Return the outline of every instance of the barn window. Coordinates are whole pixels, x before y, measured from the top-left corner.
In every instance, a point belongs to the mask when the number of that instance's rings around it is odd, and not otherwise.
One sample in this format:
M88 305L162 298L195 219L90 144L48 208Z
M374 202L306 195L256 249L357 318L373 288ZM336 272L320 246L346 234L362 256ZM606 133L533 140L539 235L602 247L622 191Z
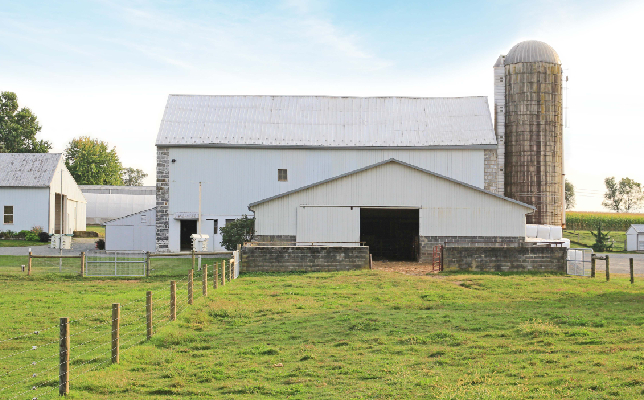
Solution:
M226 225L227 225L235 221L235 219L226 219Z
M283 182L287 182L288 180L287 173L287 169L278 169L278 181Z
M214 229L214 234L217 235L218 233L218 219L213 219Z
M14 222L14 213L13 206L4 206L4 224L13 224Z
M143 224L147 223L147 218L145 217L148 217L144 214L145 215L141 215L141 224Z

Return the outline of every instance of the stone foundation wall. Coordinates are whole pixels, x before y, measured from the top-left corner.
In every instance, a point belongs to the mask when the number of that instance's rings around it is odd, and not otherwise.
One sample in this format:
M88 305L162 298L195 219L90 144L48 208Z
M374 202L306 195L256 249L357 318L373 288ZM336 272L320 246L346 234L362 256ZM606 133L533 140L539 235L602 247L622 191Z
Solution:
M357 270L369 268L369 248L365 246L359 247L320 247L298 246L244 246L241 253L241 272L312 272Z
M156 252L168 252L169 250L169 172L170 159L169 158L169 148L163 148L157 147L157 154L156 183Z
M517 247L525 245L525 237L519 237L484 236L419 236L419 243L420 247L419 252L419 262L431 262L433 258L433 250L434 246L441 245L448 247L452 246L465 247Z
M497 271L502 272L507 271L518 272L525 271L548 272L566 272L567 249L560 247L541 247L532 246L528 247L447 247L443 249L443 271Z
M256 235L252 241L258 243L262 246L295 246L296 240L296 235Z

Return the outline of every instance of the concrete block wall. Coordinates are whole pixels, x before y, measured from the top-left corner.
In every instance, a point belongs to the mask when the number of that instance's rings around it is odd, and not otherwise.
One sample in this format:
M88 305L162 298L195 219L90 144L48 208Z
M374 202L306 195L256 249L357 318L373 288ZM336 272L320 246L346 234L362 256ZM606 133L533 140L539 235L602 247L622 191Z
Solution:
M516 247L525 245L525 237L482 236L419 236L419 242L420 246L419 253L419 262L432 262L433 258L433 252L434 246L441 245L448 247Z
M241 253L241 272L312 272L357 270L369 268L369 250L368 246L354 247L270 246L244 246Z
M443 271L483 271L514 272L532 271L539 272L566 272L567 249L560 247L532 247L447 247L443 249Z

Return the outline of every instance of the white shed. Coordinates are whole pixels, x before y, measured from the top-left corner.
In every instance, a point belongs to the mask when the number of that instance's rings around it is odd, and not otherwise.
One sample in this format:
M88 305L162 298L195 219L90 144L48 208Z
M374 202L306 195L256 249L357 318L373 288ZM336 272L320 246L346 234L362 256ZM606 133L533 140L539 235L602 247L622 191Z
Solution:
M86 201L81 191L66 167L62 154L50 153L6 153L0 155L0 212L4 213L0 226L0 230L5 231L31 230L35 227L40 227L43 231L51 233L60 233L61 219L63 234L71 234L75 231L84 231L86 227Z
M627 238L626 241L626 251L644 251L644 224L632 224L626 233Z
M154 252L156 244L156 209L152 208L127 216L109 221L105 223L105 236L106 250L137 250Z
M370 166L251 204L248 209L255 212L257 241L278 241L282 240L320 244L355 245L359 242L366 242L375 257L425 260L429 258L434 244L447 242L488 245L517 245L525 241L525 215L533 211L534 207L397 160L391 159Z

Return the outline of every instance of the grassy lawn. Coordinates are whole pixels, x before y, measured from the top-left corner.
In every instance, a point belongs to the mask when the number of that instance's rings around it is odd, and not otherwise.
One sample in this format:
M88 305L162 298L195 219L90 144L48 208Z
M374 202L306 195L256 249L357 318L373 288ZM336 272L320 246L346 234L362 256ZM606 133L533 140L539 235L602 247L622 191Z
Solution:
M99 238L105 238L105 226L99 225L87 225L86 227L86 231L89 231L98 232Z
M49 243L45 243L38 241L16 240L3 239L0 239L0 247L31 247L47 245Z
M141 280L85 279L46 274L29 278L16 274L0 274L0 291L14 295L0 297L4 317L0 322L0 358L25 350L21 355L5 358L1 367L3 387L24 379L0 396L9 398L28 390L22 397L57 398L57 317L69 316L73 321L71 399L164 399L171 398L264 399L361 399L365 398L492 399L639 399L644 393L644 281L631 286L624 276L609 281L561 276L475 274L416 277L374 270L357 272L286 275L244 276L203 298L197 275L195 306L187 306L185 280L178 283L179 308L184 310L176 322L167 324L168 282L164 276ZM121 364L109 365L110 303L123 303ZM145 290L153 290L156 333L151 341L144 341ZM28 336L10 341L2 341L22 333ZM49 357L32 368L31 360Z
M595 243L595 239L590 231L573 231L567 230L563 232L563 237L571 240L571 247L576 248L589 248ZM625 248L626 232L610 232L609 236L616 241L615 242L613 248L613 252L625 252Z

